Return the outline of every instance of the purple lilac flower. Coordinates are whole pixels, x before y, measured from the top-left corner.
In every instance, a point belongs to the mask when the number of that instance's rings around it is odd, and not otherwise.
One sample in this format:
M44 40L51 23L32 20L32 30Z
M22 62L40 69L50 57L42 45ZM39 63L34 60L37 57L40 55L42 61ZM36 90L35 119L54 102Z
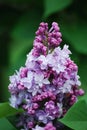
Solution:
M49 118L51 118L51 120L55 119L55 118L60 117L62 113L62 110L60 106L60 104L55 105L55 102L50 100L50 101L45 103L45 110ZM61 110L60 110L61 109ZM61 112L60 112L61 111Z
M50 130L48 129L52 130L56 130L56 129L50 121L44 128L44 130Z
M64 45L63 49L61 49L59 45L62 41L62 35L60 31L59 25L55 22L52 23L52 27L48 30L48 24L43 22L42 22L36 32L36 36L33 44L33 48L29 54L28 53L25 65L25 66L20 68L18 72L17 70L14 75L10 76L9 92L11 93L11 96L9 100L10 101L10 105L15 108L21 108L25 111L19 116L19 121L17 126L22 127L22 129L20 130L55 130L61 126L62 125L58 125L57 120L63 117L71 106L78 100L78 96L82 96L84 94L84 90L78 88L82 84L79 80L78 72L78 68L76 64L71 60L69 55L71 54L70 50L69 50L67 45Z
M36 38L35 36L34 44L33 55L36 56L40 56L41 54L46 56L48 52L52 49L57 48L55 47L59 46L62 41L61 37L62 35L59 28L58 24L55 22L52 23L52 26L50 30L48 30L48 24L43 22L42 22L39 27L36 33Z

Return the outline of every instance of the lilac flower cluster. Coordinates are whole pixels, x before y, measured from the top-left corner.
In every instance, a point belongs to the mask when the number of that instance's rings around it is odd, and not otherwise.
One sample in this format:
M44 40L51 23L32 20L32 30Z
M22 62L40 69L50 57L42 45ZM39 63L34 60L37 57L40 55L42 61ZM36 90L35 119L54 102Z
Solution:
M44 55L45 57L47 55L49 51L53 50L54 48L59 46L62 40L61 37L62 36L60 32L59 31L60 29L57 23L55 22L52 23L52 26L50 30L48 30L48 24L46 23L42 23L44 22L40 23L40 25L36 33L36 38L35 36L34 44L33 55L36 56Z
M10 103L12 107L17 108L21 108L25 111L20 116L18 126L20 126L23 128L20 130L57 130L59 127L57 123L57 119L62 118L71 106L77 101L77 97L83 95L84 91L83 90L78 88L81 84L79 80L79 76L77 75L78 69L77 65L70 59L69 54L71 54L70 50L69 50L67 45L64 45L63 49L60 48L60 44L62 40L61 38L61 34L60 29L57 23L53 22L50 30L48 30L48 24L43 22L42 22L36 33L36 36L34 42L34 46L30 53L27 55L27 59L25 65L25 67L21 67L13 76L10 76L10 79L9 90L11 94Z

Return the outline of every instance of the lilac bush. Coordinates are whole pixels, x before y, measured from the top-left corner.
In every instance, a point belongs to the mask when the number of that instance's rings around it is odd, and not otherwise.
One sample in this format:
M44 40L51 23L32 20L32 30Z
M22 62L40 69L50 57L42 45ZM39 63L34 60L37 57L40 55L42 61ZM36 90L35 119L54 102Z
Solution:
M67 45L64 45L63 49L61 49L59 45L62 41L62 35L60 31L60 29L57 23L55 22L52 23L52 27L48 30L48 24L43 22L42 22L36 32L36 36L34 41L33 44L33 48L29 54L27 55L27 59L24 67L21 67L18 72L17 70L13 76L10 76L9 92L11 93L10 101L10 105L15 108L22 108L24 112L20 115L18 121L17 126L22 128L20 129L23 130L56 130L58 129L60 124L58 123L57 119L59 119L63 117L71 106L78 100L77 97L83 95L84 91L80 88L78 87L82 84L79 80L78 72L78 68L76 64L71 60L69 55L71 54L70 50L69 50Z

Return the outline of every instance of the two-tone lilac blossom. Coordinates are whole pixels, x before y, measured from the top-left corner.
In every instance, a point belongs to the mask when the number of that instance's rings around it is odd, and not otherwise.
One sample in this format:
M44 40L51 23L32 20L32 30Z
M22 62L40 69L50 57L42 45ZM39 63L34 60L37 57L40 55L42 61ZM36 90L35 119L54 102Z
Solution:
M48 30L48 24L43 22L40 25L40 26L36 32L36 36L34 41L33 44L33 48L29 54L27 56L26 63L25 61L25 66L20 68L18 72L17 70L14 75L10 76L9 92L11 93L11 96L9 100L10 101L10 105L15 108L21 108L25 111L19 116L19 119L18 126L22 128L21 130L53 130L60 129L61 125L59 125L58 121L56 120L62 118L67 112L70 107L78 100L78 96L82 96L84 94L84 90L82 89L78 89L81 84L79 80L78 72L78 68L76 64L70 59L70 55L71 53L66 44L63 48L59 46L62 40L62 36L58 24L55 22L52 23L52 27Z
M48 37L48 43L49 49L51 49L59 46L62 41L61 36L62 38L62 35L60 31L60 29L57 23L55 22L53 22L52 25L51 29L49 30Z
M41 23L40 24L40 25L37 31L36 32L36 36L34 42L33 55L36 56L40 56L41 54L46 56L48 53L49 52L55 48L59 46L62 41L61 36L62 38L62 35L59 28L58 24L55 22L52 23L52 27L48 30L48 24L43 22Z
M61 117L62 113L62 110L60 104L56 103L58 104L56 106L55 102L50 100L50 101L45 103L45 110L49 118L51 118L52 121L53 119Z

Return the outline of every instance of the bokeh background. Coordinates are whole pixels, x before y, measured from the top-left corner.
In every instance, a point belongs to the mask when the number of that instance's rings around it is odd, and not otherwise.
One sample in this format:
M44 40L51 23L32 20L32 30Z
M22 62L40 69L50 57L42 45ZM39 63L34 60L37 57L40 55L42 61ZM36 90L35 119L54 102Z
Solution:
M82 84L82 86L81 86L85 91L86 93L87 89L87 0L0 0L0 102L7 101L8 101L9 93L8 91L9 77L11 75L16 71L14 70L18 70L20 66L24 66L26 58L27 53L31 50L33 42L35 36L35 32L37 29L41 21L48 22L50 27L52 22L54 21L58 22L61 29L61 31L63 35L63 41L62 45L67 44L68 44L70 49L72 53L71 57L79 67L79 73Z

